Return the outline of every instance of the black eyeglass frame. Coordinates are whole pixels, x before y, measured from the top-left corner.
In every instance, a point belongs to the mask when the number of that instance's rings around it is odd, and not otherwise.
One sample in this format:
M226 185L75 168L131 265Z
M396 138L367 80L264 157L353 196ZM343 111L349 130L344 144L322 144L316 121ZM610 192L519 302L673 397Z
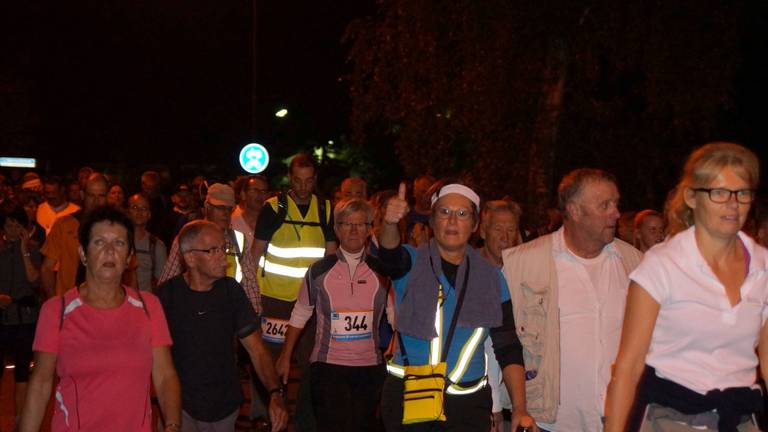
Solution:
M721 204L729 202L734 195L736 196L736 201L741 204L752 204L755 200L756 190L748 188L745 189L733 190L725 188L692 188L691 190L695 192L706 192L710 200L714 203ZM714 191L721 191L728 192L727 198L723 201L714 199L712 193ZM744 201L739 198L743 196L741 194L746 192L750 192L747 196L748 200Z

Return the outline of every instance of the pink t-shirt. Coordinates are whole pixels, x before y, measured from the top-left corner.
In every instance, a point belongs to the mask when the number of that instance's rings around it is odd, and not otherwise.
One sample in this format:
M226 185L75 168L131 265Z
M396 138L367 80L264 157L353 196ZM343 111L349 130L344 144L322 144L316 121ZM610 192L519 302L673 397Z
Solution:
M52 431L151 431L150 381L153 360L152 348L172 345L164 313L158 299L150 293L140 294L146 303L148 315L135 291L125 287L127 295L124 304L114 309L95 309L79 299L78 291L73 289L65 293L65 311L63 325L60 332L61 298L55 297L45 302L40 313L33 350L57 355L56 368L60 381L56 389Z

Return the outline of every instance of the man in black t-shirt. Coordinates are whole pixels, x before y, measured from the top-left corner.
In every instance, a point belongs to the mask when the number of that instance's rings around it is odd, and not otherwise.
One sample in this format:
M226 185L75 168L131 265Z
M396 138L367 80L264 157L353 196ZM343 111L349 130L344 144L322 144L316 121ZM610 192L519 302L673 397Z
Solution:
M179 244L188 270L160 286L157 293L163 306L173 341L172 354L182 387L183 430L198 430L233 431L242 400L242 396L232 340L236 335L248 353L258 376L270 393L269 409L273 432L286 428L288 417L282 398L282 389L277 378L271 357L261 338L258 318L238 282L226 276L225 240L222 232L215 224L205 221L195 221L186 225L179 234Z

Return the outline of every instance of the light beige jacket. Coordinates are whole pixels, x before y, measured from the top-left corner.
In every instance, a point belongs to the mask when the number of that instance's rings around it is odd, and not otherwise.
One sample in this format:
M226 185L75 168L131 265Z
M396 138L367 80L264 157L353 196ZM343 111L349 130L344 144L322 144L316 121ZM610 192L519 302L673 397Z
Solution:
M518 336L522 344L526 373L526 391L527 409L536 421L555 424L560 396L560 338L558 296L558 278L552 250L554 233L538 238L522 245L503 251L503 272L509 286ZM626 242L616 238L613 243L622 260L627 276L639 264L643 254Z

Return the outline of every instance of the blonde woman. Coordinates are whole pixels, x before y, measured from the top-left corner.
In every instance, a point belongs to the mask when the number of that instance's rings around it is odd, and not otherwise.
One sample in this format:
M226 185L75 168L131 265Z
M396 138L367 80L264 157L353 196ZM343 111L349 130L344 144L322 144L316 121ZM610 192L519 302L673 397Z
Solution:
M758 160L752 152L738 144L712 143L697 149L688 158L681 180L666 207L670 237L662 244L648 251L639 267L632 273L621 341L613 378L608 390L606 431L683 431L692 430L746 431L757 430L752 415L762 403L762 397L756 385L758 363L765 377L768 370L768 334L765 328L765 304L768 297L768 252L741 231L753 201L759 175Z

